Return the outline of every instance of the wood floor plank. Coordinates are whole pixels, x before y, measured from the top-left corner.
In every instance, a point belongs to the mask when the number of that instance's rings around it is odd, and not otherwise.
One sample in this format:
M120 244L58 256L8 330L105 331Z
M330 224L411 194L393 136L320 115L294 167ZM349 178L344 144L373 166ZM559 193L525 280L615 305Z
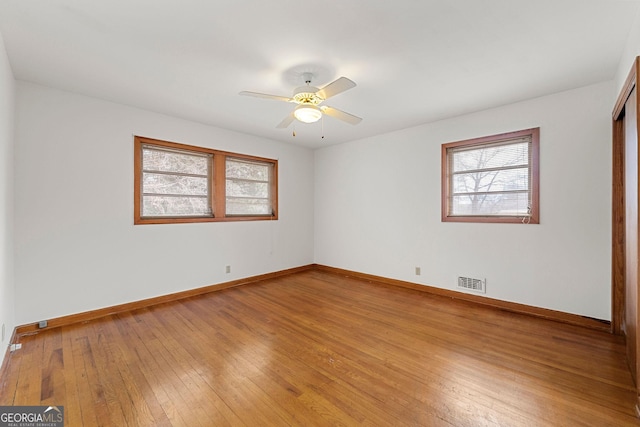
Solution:
M75 380L80 408L81 414L64 415L70 418L81 416L83 426L99 426L98 418L103 419L108 415L108 409L104 400L104 396L100 387L96 387L92 381L95 377L95 367L87 364L87 360L84 356L85 348L85 344L87 340L86 334L92 333L92 329L84 325L80 328L77 324L63 330L69 341L71 356L73 359L73 365L66 365L65 374L66 382ZM73 392L73 386L70 384L66 387ZM74 371L69 371L72 367Z
M79 324L61 328L63 338L62 342L63 362L64 369L62 373L64 378L65 396L65 421L70 425L95 426L97 423L94 406L92 402L89 398L90 394L83 363L74 352L74 343L78 336ZM52 404L57 405L59 401L56 401Z
M140 358L139 363L167 417L172 425L186 426L191 425L201 425L205 414L199 406L187 411L183 410L197 401L196 389L192 390L182 381L183 365L179 365L168 357L170 349L161 343L161 339L154 336L145 336L141 344L136 350Z
M213 337L204 337L187 322L179 313L180 306L178 304L172 312L158 311L154 313L155 318L164 331L168 332L173 337L165 336L162 342L170 349L169 353L176 356L175 361L188 368L188 376L182 376L183 383L187 389L197 391L194 399L203 410L200 419L205 420L209 417L212 422L234 425L242 425L240 419L225 399L219 395L212 378L216 378L221 372L225 372L233 362L224 357L217 347ZM182 332L190 329L194 334L194 339L188 340L182 340Z
M116 366L107 359L101 352L101 347L104 342L103 337L99 336L95 326L91 325L88 334L77 339L76 343L80 348L85 371L90 388L90 394L96 407L96 420L99 426L118 425L127 426L122 407L128 405L128 401L124 397L122 390L122 379L115 370Z
M418 292L317 270L309 270L244 286L104 317L93 321L46 330L36 335L19 337L24 348L10 354L4 378L0 379L0 405L64 405L67 425L100 426L278 426L371 425L459 427L496 426L640 426L634 411L635 389L625 359L624 340L602 332Z
M96 328L108 344L102 347L103 351L112 362L115 369L112 369L113 373L120 376L127 394L129 405L123 405L123 411L128 424L133 425L141 424L146 425L166 425L168 420L146 378L141 372L143 365L140 361L136 343L128 333L129 329L123 326L123 321L119 318L114 322L101 322L96 324Z

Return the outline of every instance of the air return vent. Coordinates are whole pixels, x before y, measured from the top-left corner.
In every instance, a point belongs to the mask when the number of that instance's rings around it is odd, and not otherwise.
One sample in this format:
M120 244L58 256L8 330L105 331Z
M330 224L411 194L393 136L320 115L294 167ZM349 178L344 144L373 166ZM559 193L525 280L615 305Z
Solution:
M486 279L480 279L467 277L463 277L459 276L458 278L457 287L461 289L470 290L476 292L482 293L486 293Z

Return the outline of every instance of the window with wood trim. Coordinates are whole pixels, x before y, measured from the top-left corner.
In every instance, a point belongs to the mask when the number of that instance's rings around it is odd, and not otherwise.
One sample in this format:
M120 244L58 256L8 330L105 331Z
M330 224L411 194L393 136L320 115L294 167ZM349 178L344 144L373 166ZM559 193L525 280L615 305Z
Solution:
M270 178L273 174L273 164L246 159L227 156L226 161L226 213L228 216L241 215L270 215L272 211L271 195L270 188Z
M134 224L146 224L277 219L277 160L263 158L135 136L134 141L134 178Z
M442 222L490 222L535 224L539 223L539 127L520 131L449 143L442 145Z

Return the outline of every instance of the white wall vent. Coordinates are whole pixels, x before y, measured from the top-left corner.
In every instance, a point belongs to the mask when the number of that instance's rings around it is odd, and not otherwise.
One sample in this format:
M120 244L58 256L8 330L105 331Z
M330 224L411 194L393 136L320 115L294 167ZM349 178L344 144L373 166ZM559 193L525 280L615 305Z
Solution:
M479 279L459 276L458 278L457 287L462 289L469 290L481 293L486 293L486 279Z

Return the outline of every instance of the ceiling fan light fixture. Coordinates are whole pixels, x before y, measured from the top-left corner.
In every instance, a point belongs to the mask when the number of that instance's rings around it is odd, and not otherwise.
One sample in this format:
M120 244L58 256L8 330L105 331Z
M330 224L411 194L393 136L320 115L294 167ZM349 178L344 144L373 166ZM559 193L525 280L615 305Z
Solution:
M306 123L313 123L318 121L322 116L322 112L320 108L315 105L309 104L301 104L295 108L294 113L295 118L300 121Z
M326 85L319 89L311 84L313 74L304 72L302 76L306 85L295 89L292 97L272 95L257 92L241 91L240 95L257 97L298 104L293 111L288 114L275 128L286 128L296 120L305 123L313 123L318 121L326 115L331 117L353 125L358 124L362 119L351 114L326 105L320 105L326 100L356 86L354 82L345 77L341 77Z

